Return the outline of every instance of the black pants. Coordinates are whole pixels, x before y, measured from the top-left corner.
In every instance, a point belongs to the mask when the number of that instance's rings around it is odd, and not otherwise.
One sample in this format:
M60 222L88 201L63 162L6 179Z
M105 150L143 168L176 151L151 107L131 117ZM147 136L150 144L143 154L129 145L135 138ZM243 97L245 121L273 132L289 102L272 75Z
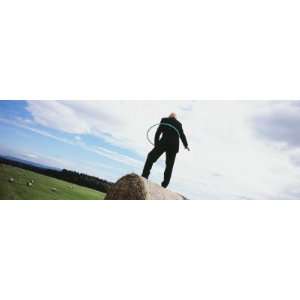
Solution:
M153 165L164 152L166 152L166 167L164 173L164 180L162 183L162 187L167 187L170 181L175 160L177 152L170 150L163 146L155 146L152 151L149 152L143 171L142 175L144 178L148 178L150 174L151 169Z

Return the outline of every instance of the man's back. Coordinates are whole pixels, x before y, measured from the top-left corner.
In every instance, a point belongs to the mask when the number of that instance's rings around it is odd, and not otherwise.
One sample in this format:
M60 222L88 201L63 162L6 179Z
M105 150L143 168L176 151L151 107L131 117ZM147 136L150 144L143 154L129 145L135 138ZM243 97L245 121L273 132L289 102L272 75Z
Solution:
M169 151L179 152L179 139L180 137L186 149L188 146L187 141L184 133L182 128L182 124L175 118L170 117L168 118L162 118L161 123L155 135L155 145L162 145L167 147ZM167 125L162 125L164 124L169 124ZM161 133L162 137L160 138Z

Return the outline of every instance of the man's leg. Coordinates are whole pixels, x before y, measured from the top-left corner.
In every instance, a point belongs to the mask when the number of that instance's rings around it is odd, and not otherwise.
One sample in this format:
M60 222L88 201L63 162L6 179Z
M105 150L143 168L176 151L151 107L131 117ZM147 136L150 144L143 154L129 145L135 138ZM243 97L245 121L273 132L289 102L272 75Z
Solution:
M144 178L148 179L148 178L150 174L151 169L153 165L163 153L166 150L162 147L158 146L156 147L154 147L152 151L150 151L147 157L147 159L145 163L142 175Z
M164 180L161 185L166 188L168 185L170 181L174 164L177 152L171 152L167 151L166 154L166 166L164 174Z

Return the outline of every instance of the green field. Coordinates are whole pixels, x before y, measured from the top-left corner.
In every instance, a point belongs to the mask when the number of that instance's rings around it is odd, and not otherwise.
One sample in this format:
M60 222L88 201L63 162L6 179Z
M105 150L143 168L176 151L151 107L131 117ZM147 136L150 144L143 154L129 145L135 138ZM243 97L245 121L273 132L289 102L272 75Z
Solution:
M100 200L105 198L105 194L95 190L50 177L27 170L3 164L0 164L0 199L17 200L59 200L57 199L66 200L72 200L76 199L89 200ZM32 180L34 180L32 187L26 184ZM10 178L14 178L14 182L9 182Z

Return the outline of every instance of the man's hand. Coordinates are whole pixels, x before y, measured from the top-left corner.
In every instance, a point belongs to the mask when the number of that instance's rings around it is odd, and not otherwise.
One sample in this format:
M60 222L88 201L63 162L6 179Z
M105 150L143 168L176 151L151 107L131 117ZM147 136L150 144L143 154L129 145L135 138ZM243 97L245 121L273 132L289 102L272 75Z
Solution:
M186 150L190 151L190 149L187 145Z

